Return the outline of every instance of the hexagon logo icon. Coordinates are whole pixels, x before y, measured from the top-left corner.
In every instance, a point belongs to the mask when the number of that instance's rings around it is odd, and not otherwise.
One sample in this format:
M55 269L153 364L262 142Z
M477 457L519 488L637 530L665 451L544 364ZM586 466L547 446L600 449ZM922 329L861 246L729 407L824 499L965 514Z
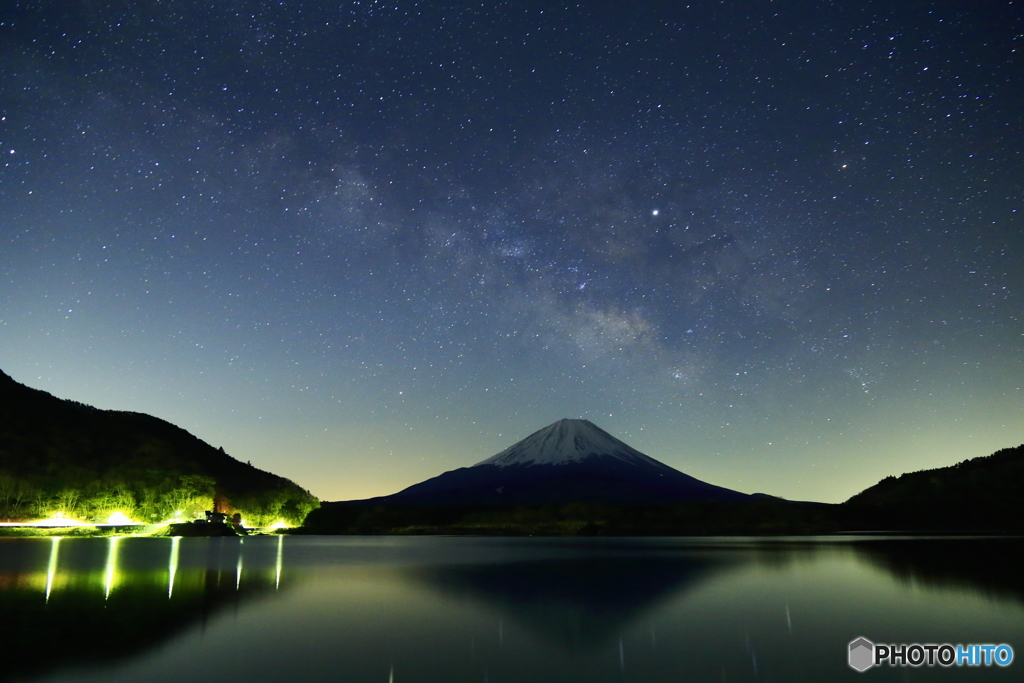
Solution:
M863 672L874 665L874 644L870 641L863 637L859 637L849 643L848 662L850 667L860 672Z

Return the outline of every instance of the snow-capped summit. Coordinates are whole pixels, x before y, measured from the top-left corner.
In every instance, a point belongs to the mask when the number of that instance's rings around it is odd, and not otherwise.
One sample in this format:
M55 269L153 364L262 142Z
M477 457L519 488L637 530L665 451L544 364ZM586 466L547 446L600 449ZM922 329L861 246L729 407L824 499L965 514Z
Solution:
M583 461L589 458L614 458L630 464L665 467L663 464L634 449L585 419L562 419L536 432L497 454L478 463L474 467L489 465L504 467L523 465L562 465Z
M750 498L747 494L712 485L685 474L638 451L586 420L578 419L562 419L534 433L501 452L470 467L453 470L414 485L392 495L363 502L409 505L441 506L478 505L488 506L554 504L587 501L632 505L672 503L687 501L736 501Z

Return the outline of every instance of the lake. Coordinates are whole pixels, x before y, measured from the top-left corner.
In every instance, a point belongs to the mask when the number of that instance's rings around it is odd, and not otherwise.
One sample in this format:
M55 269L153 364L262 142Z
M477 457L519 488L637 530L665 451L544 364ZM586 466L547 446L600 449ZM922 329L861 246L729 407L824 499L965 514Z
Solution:
M5 647L0 680L128 682L155 681L348 681L360 683L590 681L1024 681L1024 660L1005 666L874 667L861 674L847 666L848 644L860 635L875 643L1009 644L1019 659L1024 649L1024 568L1021 539L834 539L638 538L622 539L268 536L243 538L0 538L0 636Z

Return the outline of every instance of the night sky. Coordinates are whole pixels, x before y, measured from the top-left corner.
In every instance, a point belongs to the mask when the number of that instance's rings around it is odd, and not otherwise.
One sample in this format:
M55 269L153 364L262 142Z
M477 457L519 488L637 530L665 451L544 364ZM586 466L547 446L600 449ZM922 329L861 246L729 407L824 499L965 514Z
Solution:
M1024 6L1020 2L752 1L534 3L169 1L97 2L3 2L0 11L0 368L22 383L99 407L144 412L172 421L241 460L289 477L327 501L387 494L448 469L474 464L560 417L585 417L652 457L716 485L835 503L893 473L944 466L1024 442Z

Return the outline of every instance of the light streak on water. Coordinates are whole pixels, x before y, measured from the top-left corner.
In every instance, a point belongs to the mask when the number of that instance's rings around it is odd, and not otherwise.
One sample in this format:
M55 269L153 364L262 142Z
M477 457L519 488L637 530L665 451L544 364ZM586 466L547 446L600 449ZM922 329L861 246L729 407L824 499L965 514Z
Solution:
M179 561L179 549L181 538L179 535L171 538L171 548L168 569L168 600L172 596L175 578Z
M792 633L792 627L790 611L789 607L787 602L785 606L787 624L790 635Z
M105 571L105 598L108 598L114 586L117 575L117 568L119 549L119 542L121 538L117 536L111 536L108 540L108 548Z
M242 575L243 567L243 558L241 545L244 544L244 539L240 539L240 545L238 558L236 570L236 591L239 589Z
M389 683L394 683L394 668L393 663L391 663L389 675Z
M278 544L276 564L276 572L275 589L278 589L282 572L283 558L283 536L279 535L278 538Z
M45 591L45 599L47 604L53 587L54 580L57 572L60 536L56 536L51 539L52 541L47 571L47 577Z
M752 668L754 680L758 680L759 678L758 667L755 647L750 638L748 629L745 628L744 631L747 650L751 657Z
M620 669L622 671L624 671L624 646L622 638L620 634L618 646Z

